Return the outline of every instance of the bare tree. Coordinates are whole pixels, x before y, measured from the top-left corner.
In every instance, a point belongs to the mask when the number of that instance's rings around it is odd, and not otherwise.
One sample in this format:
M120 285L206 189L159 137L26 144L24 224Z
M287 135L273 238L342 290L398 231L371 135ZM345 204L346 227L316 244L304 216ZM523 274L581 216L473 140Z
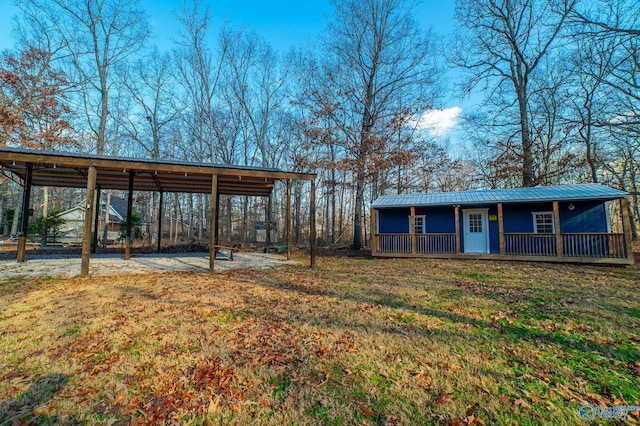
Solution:
M154 49L148 57L143 58L120 72L120 83L127 91L133 102L133 109L119 117L122 122L128 136L132 138L145 151L145 155L153 159L158 159L162 157L163 148L161 144L164 128L174 120L178 118L178 112L175 106L174 99L175 84L171 70L171 57L167 54L160 54Z
M353 223L353 249L360 249L363 242L363 209L365 202L365 188L376 173L375 155L384 150L379 148L392 125L392 121L403 109L418 115L432 106L438 93L437 69L434 65L434 47L429 34L420 29L412 14L415 5L410 1L400 0L335 0L333 4L335 11L327 27L323 48L326 52L326 61L334 65L327 67L331 74L321 80L330 83L327 93L332 97L328 100L321 99L320 107L333 104L329 117L340 130L339 142L345 147L345 157L340 161L353 172L355 189Z
M41 27L45 27L54 32L59 45L63 47L60 56L70 62L74 74L70 76L81 90L83 103L88 125L95 137L96 149L97 154L105 154L106 136L109 114L109 96L113 79L112 72L117 64L125 62L132 55L139 52L148 35L148 30L146 16L134 0L26 0L17 4L24 14L32 17L31 22L42 22Z
M538 183L538 178L535 173L535 165L530 117L530 84L545 57L560 35L568 15L574 8L575 0L457 0L456 16L460 24L457 34L460 43L450 59L454 64L467 70L469 74L465 90L469 92L483 82L490 89L489 93L504 98L509 93L517 110L520 145L518 155L520 165L522 186L531 186ZM507 97L507 105L511 106Z

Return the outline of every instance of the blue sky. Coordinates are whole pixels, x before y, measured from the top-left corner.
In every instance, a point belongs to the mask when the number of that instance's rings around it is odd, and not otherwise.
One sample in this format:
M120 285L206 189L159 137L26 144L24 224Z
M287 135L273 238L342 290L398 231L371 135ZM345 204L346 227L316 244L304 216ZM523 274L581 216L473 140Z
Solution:
M213 20L212 35L216 34L220 24L227 20L233 27L247 26L252 27L276 49L285 50L294 45L299 46L304 45L307 40L315 38L322 31L326 18L331 12L331 0L280 0L276 1L254 0L235 1L225 0L204 0L210 7ZM162 44L178 28L174 16L174 10L181 7L182 0L142 0L143 7L147 10L153 31L158 38L158 43ZM447 34L453 26L454 0L427 0L418 5L415 16L424 28L431 28L439 34ZM14 47L11 35L11 18L17 11L10 0L0 0L0 51Z
M228 22L232 27L252 27L277 50L285 51L294 46L301 47L317 38L323 29L327 18L332 10L331 0L246 0L242 1L224 0L202 0L204 4L209 4L212 21L210 32L210 42L213 46L219 29L224 22ZM147 11L156 44L162 49L169 46L171 38L179 28L175 18L175 10L182 8L183 0L141 0L143 6ZM446 36L452 31L454 24L454 0L425 0L416 7L414 16L424 29L432 29L437 35ZM0 51L13 48L13 41L11 36L12 18L17 12L11 0L0 0ZM430 123L434 121L447 124L435 132L441 135L455 125L457 116L462 111L454 105L460 105L460 100L449 100L444 106L451 107L427 117L425 122Z

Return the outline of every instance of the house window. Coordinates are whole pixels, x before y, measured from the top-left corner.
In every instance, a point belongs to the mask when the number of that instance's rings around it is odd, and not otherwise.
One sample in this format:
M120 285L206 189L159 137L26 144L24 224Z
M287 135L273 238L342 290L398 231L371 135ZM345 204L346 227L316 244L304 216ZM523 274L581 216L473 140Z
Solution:
M540 234L554 234L555 230L552 212L533 212L532 214L533 216L534 232Z
M426 216L424 215L416 215L415 217L414 215L415 230L416 234L422 234L426 233ZM411 216L409 216L409 224L411 224ZM411 228L410 231L411 233Z

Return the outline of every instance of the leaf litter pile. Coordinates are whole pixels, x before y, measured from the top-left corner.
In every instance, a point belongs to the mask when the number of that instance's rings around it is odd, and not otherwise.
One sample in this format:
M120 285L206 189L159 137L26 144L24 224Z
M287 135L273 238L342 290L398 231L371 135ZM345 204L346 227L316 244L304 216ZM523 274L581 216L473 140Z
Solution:
M505 424L575 424L580 422L579 406L640 405L640 269L636 266L627 268L439 260L343 258L321 257L316 271L296 265L261 271L239 270L214 275L186 273L148 274L65 279L13 277L0 283L0 425L35 424L377 424L396 425L431 424L474 425ZM630 413L627 423L637 424L638 412Z

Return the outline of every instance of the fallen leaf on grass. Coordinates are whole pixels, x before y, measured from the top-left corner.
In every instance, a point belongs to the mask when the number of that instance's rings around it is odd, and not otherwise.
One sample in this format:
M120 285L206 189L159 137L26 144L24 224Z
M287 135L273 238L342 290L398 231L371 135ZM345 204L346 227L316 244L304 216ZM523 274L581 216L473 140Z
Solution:
M525 400L521 399L517 399L513 402L516 406L520 406L524 408L530 409L531 407Z
M453 394L451 393L440 393L437 397L436 405L443 405L445 404L453 401L453 397L452 399Z
M472 402L467 406L465 415L468 417L473 415L478 411L479 407L479 403L477 402Z
M373 411L363 403L359 403L359 407L363 415L367 418L369 418L373 416Z

